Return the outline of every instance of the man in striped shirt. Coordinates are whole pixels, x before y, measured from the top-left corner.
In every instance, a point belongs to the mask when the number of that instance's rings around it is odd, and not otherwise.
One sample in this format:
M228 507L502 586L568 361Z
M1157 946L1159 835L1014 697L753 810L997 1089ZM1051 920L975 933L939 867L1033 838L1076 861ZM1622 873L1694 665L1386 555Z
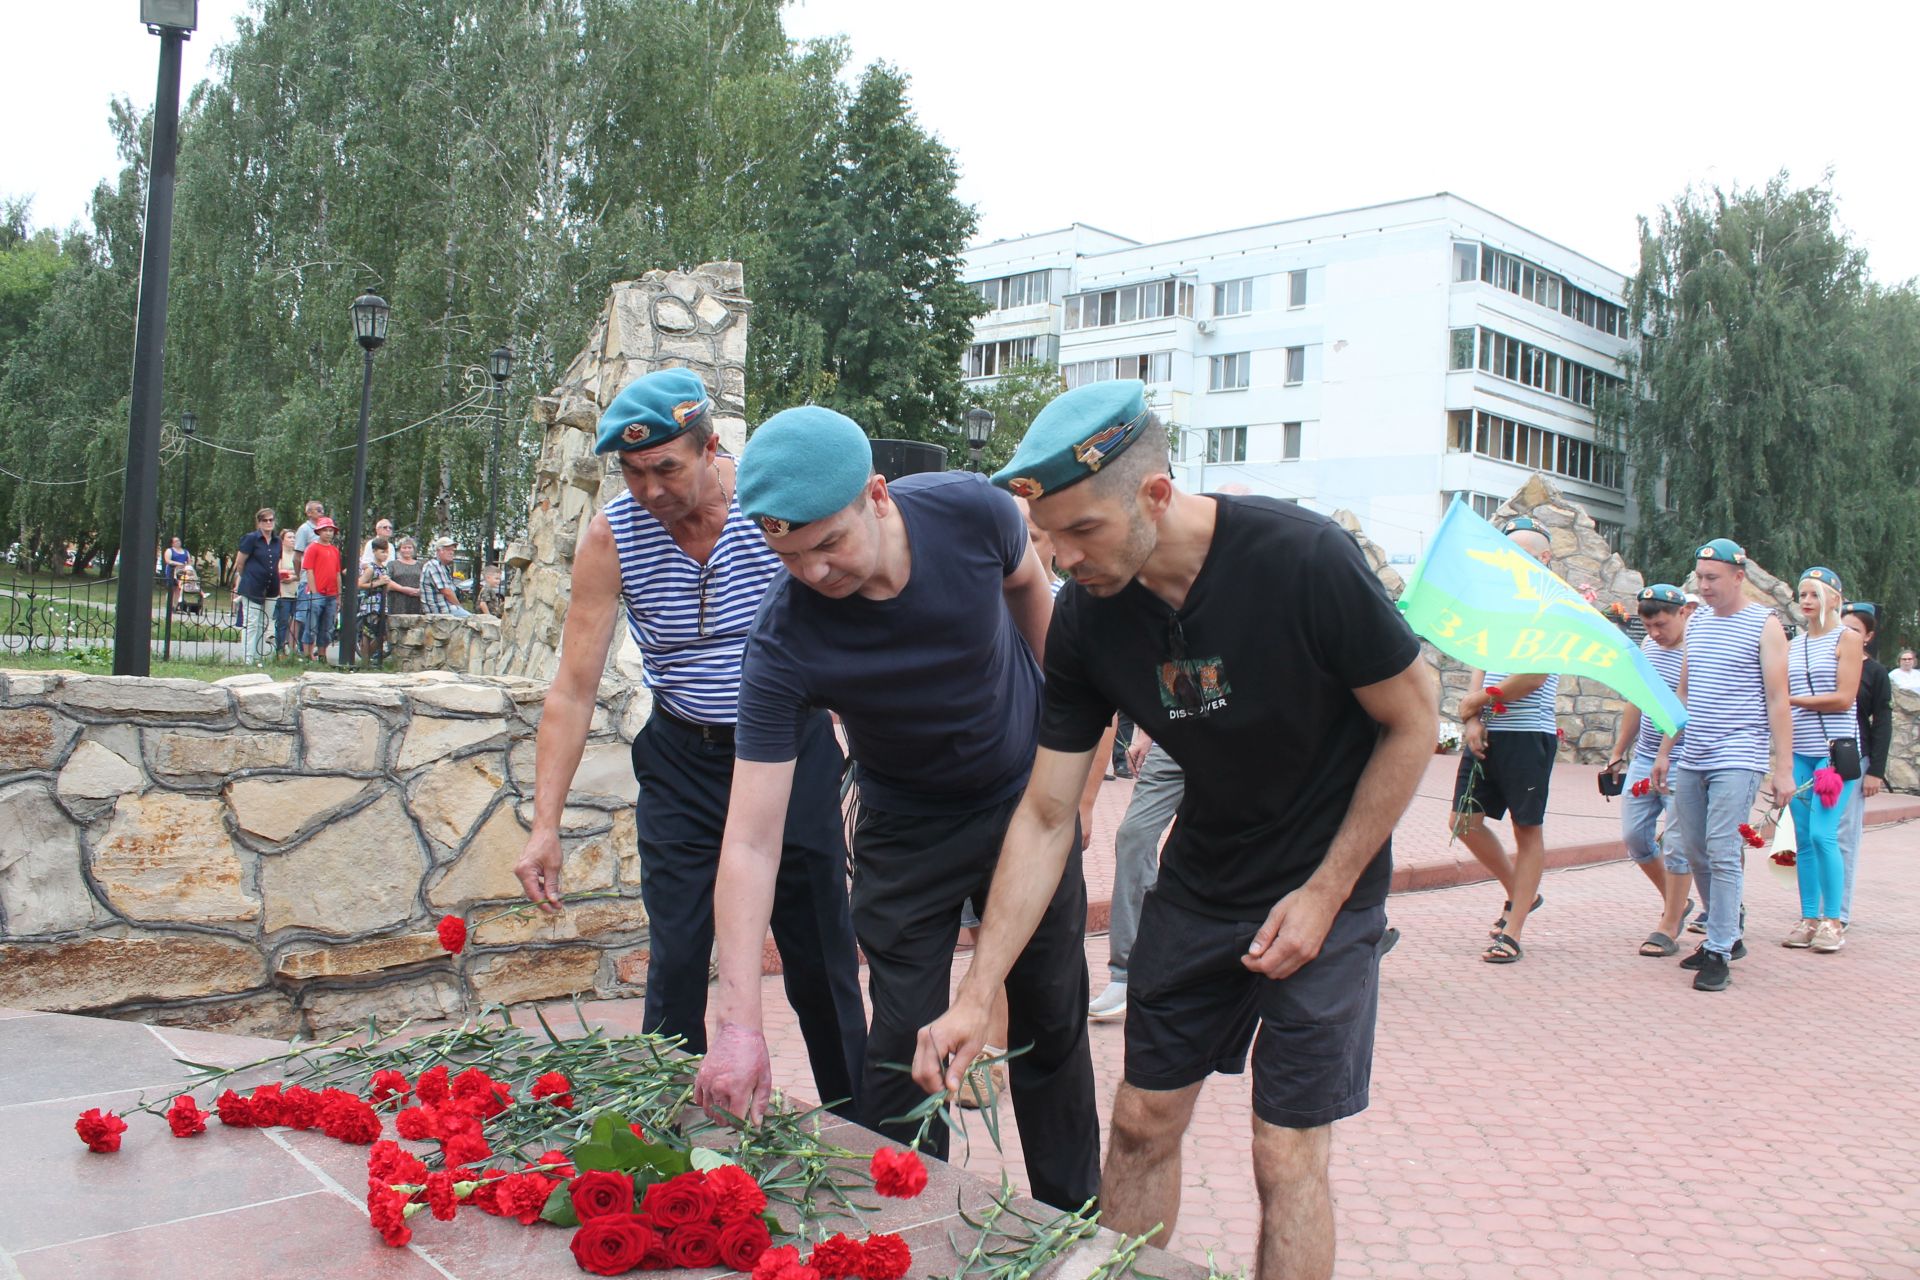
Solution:
M1695 973L1694 989L1719 992L1731 984L1729 961L1744 958L1742 897L1746 843L1738 827L1748 822L1764 782L1774 805L1784 808L1793 798L1792 723L1788 697L1788 640L1780 620L1770 608L1745 596L1745 551L1729 539L1717 537L1696 550L1696 588L1705 605L1689 622L1678 693L1689 715L1684 735L1662 741L1651 776L1655 789L1672 791L1680 840L1708 918L1705 942L1680 964Z
M591 519L576 553L559 669L544 705L536 746L533 830L515 870L530 899L552 912L561 906L563 855L558 831L568 789L581 757L617 618L622 612L641 651L644 681L655 699L652 714L631 747L640 790L636 821L649 942L644 1029L683 1037L692 1052L704 1052L715 880L734 769L734 732L745 642L767 588L782 575L780 562L737 506L731 458L720 455L706 387L691 371L669 368L640 377L611 402L600 421L595 451L612 454L626 489ZM845 882L846 855L839 806L840 750L826 713L813 710L793 725L798 744L793 801L777 838L777 895L771 920L788 996L807 1046L819 1100L852 1115L865 1047L865 1027Z

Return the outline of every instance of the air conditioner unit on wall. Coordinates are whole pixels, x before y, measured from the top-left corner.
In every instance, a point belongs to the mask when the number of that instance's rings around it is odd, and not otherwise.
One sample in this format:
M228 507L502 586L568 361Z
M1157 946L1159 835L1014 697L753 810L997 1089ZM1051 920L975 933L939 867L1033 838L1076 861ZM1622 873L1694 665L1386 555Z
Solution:
M1212 334L1214 327L1214 321L1210 319L1202 319L1197 322L1196 326L1198 333L1203 335Z

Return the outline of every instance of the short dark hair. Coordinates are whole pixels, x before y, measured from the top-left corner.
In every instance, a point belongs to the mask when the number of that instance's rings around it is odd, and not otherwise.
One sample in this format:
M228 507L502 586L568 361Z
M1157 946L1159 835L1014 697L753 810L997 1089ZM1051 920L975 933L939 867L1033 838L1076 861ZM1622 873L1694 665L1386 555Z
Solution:
M385 537L376 537L371 540L370 548L374 550L391 550L391 545L390 540Z
M1663 613L1678 613L1684 608L1684 603L1679 603L1663 600L1653 599L1640 602L1637 611L1639 615L1643 619Z

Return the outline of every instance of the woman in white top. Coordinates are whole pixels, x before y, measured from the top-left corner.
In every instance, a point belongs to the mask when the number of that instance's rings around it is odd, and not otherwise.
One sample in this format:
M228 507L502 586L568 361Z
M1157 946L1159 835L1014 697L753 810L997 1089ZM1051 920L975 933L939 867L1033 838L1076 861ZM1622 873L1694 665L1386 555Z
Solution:
M1897 666L1888 672L1889 679L1895 687L1911 692L1920 693L1920 665L1917 665L1915 651L1911 649L1903 649L1899 654Z
M1793 726L1793 765L1796 788L1792 809L1800 846L1796 863L1803 918L1782 942L1784 946L1834 953L1846 940L1840 920L1844 887L1844 866L1839 844L1839 828L1859 780L1846 780L1838 796L1829 804L1807 786L1818 770L1831 767L1829 743L1836 738L1856 738L1858 733L1854 707L1864 654L1861 636L1841 624L1842 589L1839 577L1830 569L1815 566L1802 574L1797 594L1808 627L1790 642L1788 663L1789 695Z

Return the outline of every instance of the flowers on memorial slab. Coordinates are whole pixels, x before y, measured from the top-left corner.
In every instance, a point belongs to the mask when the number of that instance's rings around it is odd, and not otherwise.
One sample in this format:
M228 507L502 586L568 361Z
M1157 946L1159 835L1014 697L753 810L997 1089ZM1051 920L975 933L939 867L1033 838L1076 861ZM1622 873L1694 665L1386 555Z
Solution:
M113 1153L120 1149L122 1136L128 1127L123 1119L116 1113L103 1111L96 1108L81 1113L75 1124L75 1130L90 1151L97 1153Z
M576 1217L582 1224L596 1218L614 1215L626 1216L632 1213L635 1201L635 1190L632 1178L626 1174L613 1171L596 1170L580 1174L569 1184L568 1193Z
M183 1138L205 1133L206 1123L212 1114L199 1108L190 1094L181 1094L174 1099L167 1112L166 1117L173 1136Z
M893 1148L881 1148L873 1153L870 1162L870 1172L874 1180L875 1191L883 1197L910 1199L920 1194L927 1184L928 1176L924 1163L917 1151Z
M529 1094L533 1099L538 1100L551 1098L555 1106L567 1109L573 1108L574 1102L571 1091L571 1085L566 1075L560 1072L550 1072L539 1076Z

